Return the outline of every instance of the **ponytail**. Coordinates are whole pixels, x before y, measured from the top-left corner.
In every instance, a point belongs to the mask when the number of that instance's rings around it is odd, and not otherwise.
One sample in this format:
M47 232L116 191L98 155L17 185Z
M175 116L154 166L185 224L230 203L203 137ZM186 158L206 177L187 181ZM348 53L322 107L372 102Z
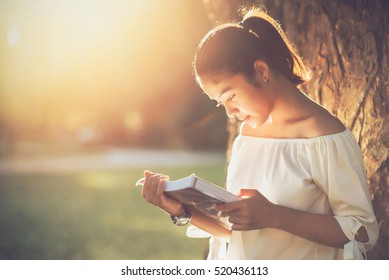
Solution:
M250 78L254 76L254 62L259 59L264 61L268 64L270 68L277 71L286 77L291 82L296 85L309 81L311 74L310 70L306 67L302 59L286 37L278 22L262 11L258 9L251 9L245 15L243 19L240 23L228 23L217 27L211 30L203 39L200 43L195 56L194 65L194 69L197 80L200 76L211 75L232 75L240 73Z

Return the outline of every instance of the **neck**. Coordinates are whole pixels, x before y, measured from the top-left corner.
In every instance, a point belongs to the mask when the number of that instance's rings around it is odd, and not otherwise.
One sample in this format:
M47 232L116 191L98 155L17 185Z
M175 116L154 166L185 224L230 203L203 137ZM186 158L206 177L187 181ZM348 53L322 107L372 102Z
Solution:
M291 123L308 117L312 114L307 109L309 104L313 101L302 92L292 83L281 75L278 76L272 83L270 86L272 87L272 93L274 97L272 110L270 114L272 121L272 125L282 125Z

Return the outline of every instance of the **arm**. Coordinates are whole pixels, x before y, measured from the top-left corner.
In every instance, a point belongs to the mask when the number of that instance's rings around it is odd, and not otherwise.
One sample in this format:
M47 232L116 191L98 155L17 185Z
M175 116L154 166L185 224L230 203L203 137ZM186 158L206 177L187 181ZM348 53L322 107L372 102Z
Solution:
M275 206L275 217L276 215L275 224L276 228L281 229L309 240L327 246L341 248L349 241L336 220L333 216L329 215L315 214L296 210L281 206ZM356 240L362 242L368 242L367 232L362 226L357 233Z
M229 217L229 221L233 224L232 229L237 231L258 229L267 228L277 228L288 232L317 243L328 246L340 248L349 241L336 220L333 216L305 212L274 204L269 201L261 194L257 190L242 189L240 195L248 198L239 201L218 206L217 209L223 213L222 215ZM362 226L358 232L356 239L362 242L366 242L368 238L365 230Z
M199 212L194 209L191 209L192 216L191 223L193 225L200 229L201 229L213 235L223 239L227 242L229 241L231 233L231 230L228 229L214 222L207 218Z
M149 171L144 171L145 178L143 183L142 194L143 198L149 203L159 207L170 215L175 216L182 216L184 213L184 209L182 204L175 200L168 197L164 195L165 182L169 177L161 174L156 174ZM213 235L215 235L228 241L231 233L231 231L227 229L222 226L211 221L199 212L195 210L191 210L192 217L191 224Z

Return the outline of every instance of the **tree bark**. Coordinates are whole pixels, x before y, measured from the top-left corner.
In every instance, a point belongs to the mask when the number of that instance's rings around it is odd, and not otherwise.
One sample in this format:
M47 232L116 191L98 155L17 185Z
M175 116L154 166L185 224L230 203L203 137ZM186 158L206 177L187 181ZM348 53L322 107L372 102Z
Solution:
M215 25L232 20L240 20L238 10L243 4L264 6L270 15L279 20L289 39L293 42L313 72L313 77L310 82L301 86L302 90L336 116L352 131L360 146L366 168L373 205L380 227L380 235L377 246L368 254L370 259L389 259L389 127L388 123L389 115L389 63L388 59L389 39L388 25L389 21L389 2L384 0L373 0L369 1L355 0L330 0L326 1L294 0L285 1L281 0L246 1L242 0L227 1L223 0L206 0L204 5L210 19ZM228 125L229 137L228 157L230 155L232 142L237 134L237 122L230 120Z

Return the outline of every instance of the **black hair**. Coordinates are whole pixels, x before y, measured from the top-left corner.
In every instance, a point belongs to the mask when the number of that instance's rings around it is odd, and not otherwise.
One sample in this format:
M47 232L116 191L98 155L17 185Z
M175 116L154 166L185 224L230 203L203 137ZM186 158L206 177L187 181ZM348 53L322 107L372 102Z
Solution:
M207 33L198 46L193 64L195 76L197 80L201 76L242 74L251 79L254 73L254 62L259 59L267 63L270 68L279 72L295 85L302 84L310 79L311 74L310 70L306 67L301 57L287 38L279 23L263 11L257 8L251 8L245 15L243 20L239 23L228 23L217 26Z

